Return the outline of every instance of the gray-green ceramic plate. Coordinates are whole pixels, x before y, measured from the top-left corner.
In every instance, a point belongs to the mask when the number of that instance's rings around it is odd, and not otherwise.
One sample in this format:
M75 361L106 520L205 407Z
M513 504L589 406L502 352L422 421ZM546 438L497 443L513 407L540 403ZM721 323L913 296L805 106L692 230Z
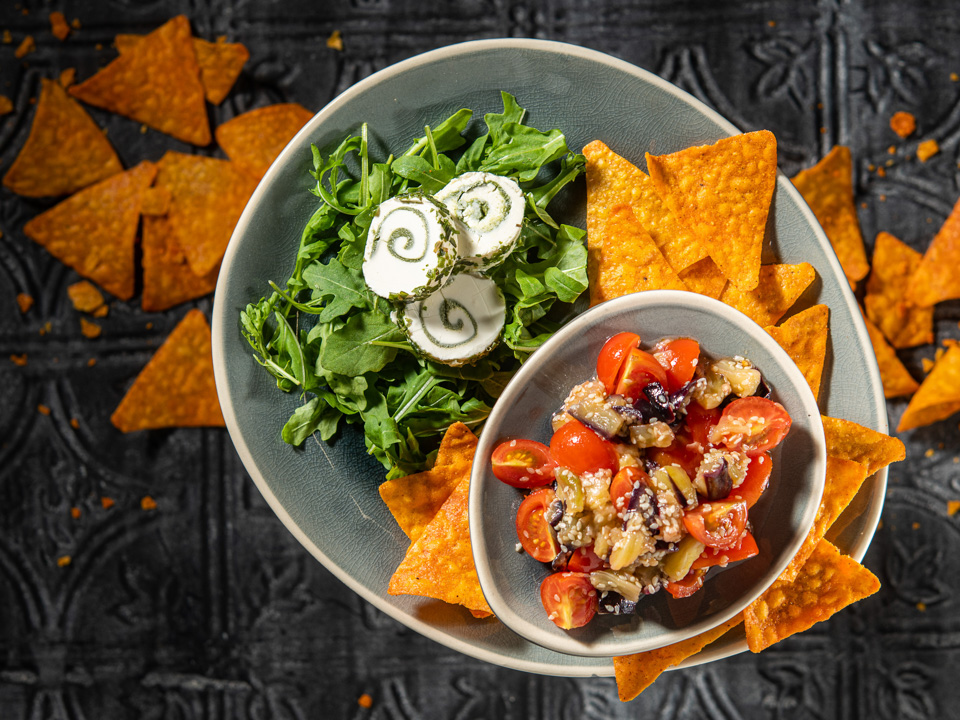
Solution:
M310 440L300 452L282 443L280 429L298 403L296 395L282 395L254 360L239 331L238 314L245 305L266 293L268 280L282 281L289 275L303 226L315 208L316 198L310 194L311 143L330 147L365 121L384 156L421 134L423 125L446 117L460 107L473 108L476 117L501 109L500 90L510 91L529 112L529 121L542 129L561 128L575 150L596 138L643 167L644 151L667 152L734 134L738 129L689 95L649 73L610 56L571 45L531 40L488 40L443 48L392 66L360 82L331 103L303 128L271 167L244 211L223 261L213 315L213 352L218 391L227 426L245 467L279 518L309 551L348 586L387 614L437 642L482 660L523 671L570 676L613 675L612 662L606 658L586 658L552 652L518 637L495 620L474 621L465 610L417 597L387 595L388 579L404 555L408 542L377 495L383 468L365 453L361 436L349 428L331 447ZM825 412L886 432L886 416L879 374L857 306L833 252L809 209L785 177L779 179L769 231L772 248L783 262L809 261L820 277L796 309L820 302L830 307L831 340L820 403ZM872 538L882 508L886 471L869 479L837 527L843 528L834 539L843 551L860 560ZM743 636L732 632L686 664L713 660L744 650ZM559 215L564 221L584 227L583 185Z

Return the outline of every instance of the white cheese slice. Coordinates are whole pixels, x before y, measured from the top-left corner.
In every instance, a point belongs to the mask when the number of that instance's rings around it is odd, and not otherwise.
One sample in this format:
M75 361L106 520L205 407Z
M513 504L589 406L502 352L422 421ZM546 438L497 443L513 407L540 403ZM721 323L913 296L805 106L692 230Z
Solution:
M409 302L401 308L398 314L399 325L405 331L413 345L425 356L435 361L453 366L459 366L473 362L490 352L499 343L505 323L506 307L503 295L495 282L485 277L468 273L459 273L439 290L424 300Z
M525 198L518 184L513 179L484 172L470 172L455 178L435 196L461 224L459 239L460 264L464 267L481 270L492 268L502 262L514 248L519 237L524 216Z
M374 293L390 300L422 299L438 289L449 279L457 259L458 228L445 206L425 195L414 193L391 198L380 205L370 225L362 269L365 282Z

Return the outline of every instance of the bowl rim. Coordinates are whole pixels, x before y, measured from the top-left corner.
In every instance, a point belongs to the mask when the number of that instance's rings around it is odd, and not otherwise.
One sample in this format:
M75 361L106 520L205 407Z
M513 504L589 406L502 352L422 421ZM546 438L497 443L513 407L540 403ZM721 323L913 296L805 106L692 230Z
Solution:
M668 290L650 290L626 295L601 303L576 316L553 335L527 360L509 381L488 418L476 452L471 474L468 507L473 558L481 588L496 617L514 632L530 641L557 652L590 657L605 657L649 651L682 641L720 625L741 612L773 584L799 551L813 526L825 484L827 450L818 402L802 373L783 348L756 322L741 312L715 299L688 291ZM694 621L682 628L666 633L668 640L615 638L615 652L606 644L599 646L582 642L572 635L549 632L516 613L500 592L501 584L492 572L484 529L491 526L512 526L512 518L492 517L484 510L483 495L485 488L499 482L488 470L486 462L500 438L485 432L488 427L496 427L500 419L513 410L515 398L545 364L555 361L555 351L574 342L588 330L626 312L637 315L650 309L665 307L693 310L730 321L747 340L767 352L786 375L788 387L779 387L780 394L796 393L811 425L813 453L803 474L812 473L812 492L803 509L798 529L782 551L781 561L770 565L752 594L743 594L723 610ZM545 613L540 623L550 630ZM743 355L750 359L752 353L745 351ZM702 343L708 342L703 338L693 338Z
M227 430L243 465L270 508L301 545L345 585L380 611L435 642L471 657L503 667L537 674L573 677L613 676L613 665L565 665L559 674L558 668L548 662L508 656L446 634L429 623L403 613L380 594L370 591L326 555L291 518L267 483L241 433L230 392L230 381L223 351L227 332L236 331L237 323L222 297L241 243L235 241L246 232L266 193L265 188L275 182L285 164L297 157L293 148L301 137L313 135L336 107L403 72L438 61L476 52L513 49L538 51L578 57L621 71L680 99L693 110L703 114L729 135L740 133L739 129L716 111L686 91L643 68L604 52L560 41L518 38L490 38L453 44L411 57L384 68L359 81L331 100L295 135L266 172L248 202L233 232L222 262L211 313L212 353L216 385ZM877 474L878 490L867 511L869 515L859 543L850 556L859 561L865 555L879 523L889 471L885 468ZM879 431L886 433L889 427L878 367L874 358L866 369L874 400ZM792 184L779 172L777 191L791 194L810 227L825 248L829 244L814 215ZM728 647L705 649L676 667L687 667L724 658L745 651L747 645L743 641ZM869 344L869 338L850 287L841 285L840 291L853 318L854 331L860 344ZM843 277L838 259L827 252L826 259L835 277Z

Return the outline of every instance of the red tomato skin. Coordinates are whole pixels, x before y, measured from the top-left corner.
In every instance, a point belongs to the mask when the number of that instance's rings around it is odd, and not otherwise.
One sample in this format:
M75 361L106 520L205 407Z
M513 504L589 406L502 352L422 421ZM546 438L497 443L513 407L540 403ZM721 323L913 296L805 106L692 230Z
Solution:
M616 385L623 363L628 353L634 348L639 347L640 337L636 333L622 332L611 337L602 347L597 360L597 371L598 379L604 384L607 395L612 394Z
M523 501L518 509L516 520L517 536L525 552L535 559L541 562L551 562L559 553L560 549L557 538L544 517L544 512L557 497L551 488L540 488L529 494Z
M688 383L693 378L699 357L699 342L690 338L678 338L658 344L653 354L665 369L668 383L667 390L673 393Z
M745 530L747 518L746 502L725 500L723 501L711 501L698 506L695 510L684 512L683 521L687 531L706 546L727 551L738 544Z
M611 482L609 494L617 513L622 515L626 509L637 482L644 484L650 478L644 470L636 466L628 466L619 470Z
M636 348L631 350L624 362L621 374L615 389L616 393L625 396L632 402L636 401L642 394L643 387L652 382L656 382L667 388L667 375L662 365L651 354Z
M686 447L674 445L668 448L649 448L646 456L663 468L673 464L683 469L691 478L695 477L702 458L702 454Z
M773 464L771 456L766 452L751 458L746 475L740 486L734 489L731 493L730 498L743 500L747 505L748 509L754 506L768 486Z
M604 561L596 555L591 544L591 546L579 548L572 553L567 562L567 571L588 573L602 569L605 565Z
M568 469L576 475L605 469L615 474L619 466L619 460L613 444L602 438L595 432L575 419L566 423L553 434L550 443L550 454L557 464Z
M585 626L595 616L598 606L598 594L590 582L590 574L574 572L559 572L546 577L540 587L541 601L550 619L561 629L572 629Z
M722 411L716 408L710 409L704 409L697 402L693 401L687 405L683 432L684 438L701 446L701 452L710 448L709 433L722 417Z
M728 550L719 550L712 548L705 549L703 553L692 565L692 570L704 569L715 566L725 566L730 562L736 562L753 557L759 554L759 548L753 535L747 531L738 545Z
M676 599L680 599L689 597L694 594L702 588L704 583L704 572L692 569L685 578L679 581L665 583L664 588Z
M735 399L724 410L720 420L711 432L710 436L714 444L722 444L732 450L742 450L751 457L767 452L780 443L789 431L792 421L782 405L766 398L753 397ZM756 427L750 418L763 418L765 422L761 431Z
M514 439L502 442L497 446L491 456L492 472L501 481L511 486L523 489L530 489L547 485L553 481L556 465L549 453L549 448L542 443L524 439ZM528 472L528 468L533 472Z

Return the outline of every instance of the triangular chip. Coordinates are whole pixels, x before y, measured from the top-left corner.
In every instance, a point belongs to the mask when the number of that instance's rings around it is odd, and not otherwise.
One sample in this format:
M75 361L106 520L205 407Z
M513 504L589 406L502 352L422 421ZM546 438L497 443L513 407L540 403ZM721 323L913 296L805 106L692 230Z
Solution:
M826 305L819 304L797 314L785 321L779 326L769 326L765 329L787 353L800 369L808 383L815 397L818 397L826 353L829 330L828 324L829 310Z
M750 291L743 291L731 282L724 289L719 299L725 303L745 314L762 326L774 325L794 304L816 277L816 272L810 264L804 262L799 264L779 264L763 266L759 273L759 282L756 288Z
M77 193L25 224L23 232L64 263L121 299L128 299L134 294L134 249L143 193L149 187L157 172L156 165L145 161L130 170L102 181Z
M897 432L928 425L948 417L960 410L960 345L953 345L939 358L910 401L899 422Z
M595 288L591 291L591 302L597 303L635 292L660 289L686 290L685 286L646 231L635 217L630 205L622 204L611 209L604 227L604 239L600 254L600 265Z
M202 146L212 142L200 72L190 33L189 21L181 14L144 37L134 48L120 56L85 82L70 87L68 92L83 101L135 120L183 141Z
M219 265L235 226L256 184L255 180L239 170L229 161L185 154L169 151L158 164L157 187L170 190L171 202L167 216L177 242L185 255L194 273L203 278Z
M863 317L869 335L880 373L885 398L892 398L911 394L917 390L919 385L913 378L898 357L895 350L889 345L881 332L868 318Z
M832 150L814 166L798 173L792 181L813 211L829 240L839 260L844 273L850 282L854 283L866 276L869 270L854 201L851 154L849 148L844 146L834 146Z
M849 605L875 593L880 587L879 581L871 572L851 558L840 554L839 550L826 540L821 540L793 583L778 580L754 603L744 611L745 632L750 650L756 653L794 634L805 631L817 623L825 620Z
M960 298L960 273L956 272L960 264L960 200L958 200L948 217L927 249L918 268L911 278L907 300L919 306L928 307L945 300Z
M461 482L470 476L473 458L478 444L477 438L465 424L458 422L448 428L442 440L434 467L427 471L384 482L379 489L380 495L402 530L412 541L416 541L447 499Z
M392 595L409 594L430 597L450 603L463 605L471 610L492 612L482 593L473 561L467 509L469 482L468 476L462 480L418 538L410 547L403 561L390 579L388 593Z
M235 83L244 65L249 58L249 50L241 43L211 42L197 38L192 38L200 73L200 79L207 100L212 103L218 105L223 101ZM115 45L120 54L128 52L138 45L144 36L131 34L120 34L115 37Z
M285 103L259 108L240 115L217 127L215 134L217 142L231 160L239 167L259 180L283 149L302 127L313 117L313 113L296 103Z
M712 145L693 147L663 156L646 155L648 170L658 193L665 201L667 206L692 232L698 243L703 244L724 275L742 291L750 291L758 286L762 247L769 209L776 181L777 158L776 139L770 131L759 131L721 139Z
M656 190L653 180L646 173L640 172L632 192L631 206L637 219L649 234L673 269L679 272L707 257L707 249L704 244L696 241L692 234L674 213L670 211Z
M195 309L187 313L143 369L111 417L111 422L123 432L172 427L225 426L217 397L212 361L210 328L202 312Z
M828 455L860 463L866 466L868 476L892 463L905 460L905 448L903 442L898 439L863 426L848 420L822 416L824 430Z
M147 216L162 216L168 213L172 198L170 190L165 187L152 187L144 193L142 208L141 213Z
M934 340L932 307L918 307L907 301L906 296L911 277L921 262L921 254L886 232L880 232L876 239L871 273L867 282L864 306L867 317L878 327L894 348L906 348L930 343Z
M680 272L679 276L689 291L704 295L718 300L727 284L726 278L720 271L711 257L706 257Z
M828 530L852 500L869 474L867 466L857 462L827 455L826 476L823 494L814 523L802 545L787 567L780 575L778 579L789 583L794 580L809 557Z
M106 137L82 106L71 98L59 83L42 78L40 96L29 135L23 147L3 179L3 185L18 194L27 197L44 197L70 194L123 171L120 161Z
M215 266L206 276L198 276L191 269L184 254L171 229L171 223L167 217L148 217L143 218L142 254L143 276L143 290L141 300L143 311L157 312L213 292L216 286L220 265Z

